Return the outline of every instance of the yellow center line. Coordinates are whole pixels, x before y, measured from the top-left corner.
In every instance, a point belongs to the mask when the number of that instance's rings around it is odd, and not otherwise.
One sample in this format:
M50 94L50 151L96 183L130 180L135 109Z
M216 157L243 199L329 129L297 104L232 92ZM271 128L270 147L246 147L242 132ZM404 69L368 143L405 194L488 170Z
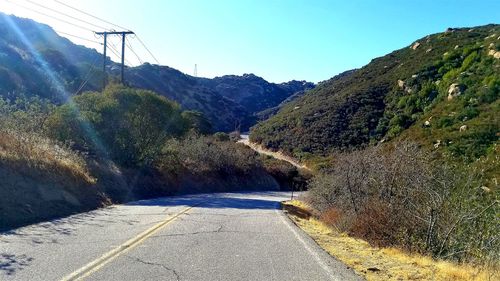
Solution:
M86 277L97 271L116 258L137 246L156 233L168 224L176 219L181 215L186 213L199 204L189 207L146 230L138 235L122 244L93 261L63 278L62 277L61 281L69 281L82 280Z

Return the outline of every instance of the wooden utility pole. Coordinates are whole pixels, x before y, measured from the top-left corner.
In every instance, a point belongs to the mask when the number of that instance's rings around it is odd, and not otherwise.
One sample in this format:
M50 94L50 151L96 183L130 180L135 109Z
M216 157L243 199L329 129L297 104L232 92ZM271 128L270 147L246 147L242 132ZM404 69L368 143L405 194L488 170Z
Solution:
M103 62L103 89L106 85L106 60L107 40L107 36L110 35L121 35L122 39L122 44L121 65L121 83L125 85L124 74L125 50L126 36L126 35L130 35L135 33L131 31L111 31L109 32L95 32L95 34L99 35L103 35L104 39L104 48L103 57L104 55Z
M107 82L106 72L106 68L107 46L107 33L105 33L103 34L104 40L104 45L103 58L104 56L103 63L103 90L105 89Z

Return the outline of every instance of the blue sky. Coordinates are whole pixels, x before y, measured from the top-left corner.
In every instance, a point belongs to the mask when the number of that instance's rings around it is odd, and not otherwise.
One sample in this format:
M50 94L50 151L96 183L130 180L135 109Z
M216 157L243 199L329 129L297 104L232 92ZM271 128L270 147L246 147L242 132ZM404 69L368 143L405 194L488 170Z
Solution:
M143 0L65 0L64 2L120 25L127 27L136 32L162 64L170 66L193 75L194 65L198 65L198 76L210 77L232 74L254 73L274 82L281 82L293 79L317 82L327 79L345 70L363 66L372 59L408 45L415 40L428 34L444 31L448 27L466 27L500 22L500 0L399 0L331 1L323 0ZM90 31L79 29L5 1L0 0L0 11L31 18L48 24L61 31L96 40ZM51 0L30 0L34 2L113 29L113 27L86 17ZM131 43L143 61L155 62L135 39ZM9 0L30 8L40 11L44 10L25 0ZM74 42L102 50L98 45L69 37ZM139 64L138 60L128 52L128 57L132 65ZM45 9L45 13L61 16Z

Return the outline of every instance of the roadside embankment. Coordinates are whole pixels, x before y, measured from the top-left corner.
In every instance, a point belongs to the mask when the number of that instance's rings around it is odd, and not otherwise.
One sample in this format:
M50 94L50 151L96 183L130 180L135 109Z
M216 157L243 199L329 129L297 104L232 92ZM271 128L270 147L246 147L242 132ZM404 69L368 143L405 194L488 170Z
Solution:
M380 248L372 246L364 240L350 237L333 229L318 219L314 210L302 201L295 200L282 203L282 207L293 222L309 235L327 252L355 270L359 274L363 276L368 280L451 280L499 280L500 276L498 271L475 267L467 264L459 264L443 261L438 261L426 256L415 254L410 254L394 248Z

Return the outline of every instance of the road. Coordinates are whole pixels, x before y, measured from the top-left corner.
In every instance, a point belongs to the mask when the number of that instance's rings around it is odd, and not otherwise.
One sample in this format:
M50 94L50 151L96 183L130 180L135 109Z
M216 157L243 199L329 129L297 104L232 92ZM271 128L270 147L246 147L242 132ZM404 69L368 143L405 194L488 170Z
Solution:
M280 192L245 193L206 194L145 200L123 205L118 205L53 221L25 227L0 234L0 280L297 280L361 280L350 269L324 252L305 234L292 223L279 209L279 202L288 198L289 194Z
M284 154L278 151L272 151L268 149L267 149L260 145L252 142L250 142L249 135L245 135L243 134L239 136L242 138L238 141L238 142L246 145L252 149L260 154L267 155L279 160L285 161L289 163L298 168L303 169L310 171L311 171L311 169L305 165L302 164L295 159Z

